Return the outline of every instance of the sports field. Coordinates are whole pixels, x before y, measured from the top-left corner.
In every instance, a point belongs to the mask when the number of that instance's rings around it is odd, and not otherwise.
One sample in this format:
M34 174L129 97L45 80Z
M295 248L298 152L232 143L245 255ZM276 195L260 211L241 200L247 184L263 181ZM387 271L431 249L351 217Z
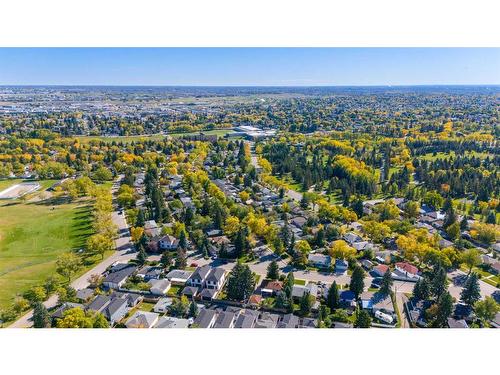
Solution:
M32 286L42 283L46 278L54 273L56 257L66 251L83 247L86 238L92 231L91 224L90 207L87 202L74 203L46 204L51 200L29 203L22 203L17 201L0 204L0 309L8 307L16 293L20 293Z

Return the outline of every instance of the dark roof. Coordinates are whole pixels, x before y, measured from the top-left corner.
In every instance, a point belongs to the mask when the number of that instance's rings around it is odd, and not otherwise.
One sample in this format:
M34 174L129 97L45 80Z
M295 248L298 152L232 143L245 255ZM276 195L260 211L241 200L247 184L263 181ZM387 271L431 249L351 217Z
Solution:
M302 321L302 325L301 323L300 327L305 328L316 328L317 324L317 323L316 319L310 318L303 318Z
M108 320L110 320L111 319L113 314L115 313L120 309L127 306L127 300L123 298L116 298L111 301L106 307L103 312L103 313Z
M231 325L234 320L235 316L234 312L226 311L225 312L221 312L218 316L214 325L214 328L230 328Z
M199 294L199 296L203 298L204 297L214 298L218 291L215 289L208 288L204 288Z
M116 272L113 272L108 275L104 278L103 283L119 283L123 281L128 277L134 273L136 271L137 267L133 266L129 266L127 267L122 269Z
M65 303L64 303L52 313L51 317L54 318L63 318L63 315L65 311L76 307L83 308L83 305L77 303L73 303L67 302Z
M216 310L206 309L202 309L197 318L195 319L193 324L194 324L201 328L208 328L210 324L210 323L216 314Z
M87 307L88 310L98 311L99 312L107 306L111 301L111 297L104 295L98 295Z
M205 280L211 269L212 268L208 265L204 265L206 266L198 267L190 277L190 279L196 279Z
M199 288L197 287L189 286L185 286L187 287L183 288L182 293L184 295L195 296L198 292Z
M258 316L258 311L248 310L239 315L234 325L235 328L253 328L253 327Z
M465 320L461 319L462 320L456 320L452 318L448 318L448 327L451 328L468 328L468 326Z
M297 328L297 327L299 323L299 318L296 316L292 314L287 314L283 316L282 320L278 323L277 327L280 328Z
M220 268L213 268L206 278L207 281L211 281L218 282L221 280L225 273L224 269Z
M340 300L353 300L355 299L355 295L352 291L348 290L345 290L340 292Z

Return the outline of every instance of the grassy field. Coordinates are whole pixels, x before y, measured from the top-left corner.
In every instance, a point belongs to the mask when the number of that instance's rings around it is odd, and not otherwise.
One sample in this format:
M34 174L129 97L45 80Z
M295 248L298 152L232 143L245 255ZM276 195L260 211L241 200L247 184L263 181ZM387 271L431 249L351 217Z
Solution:
M16 293L20 293L32 286L41 283L49 276L54 274L55 260L63 252L82 248L88 235L92 232L90 206L89 202L51 204L51 200L39 202L29 203L22 203L18 201L10 201L0 205L0 269L0 309L7 307L11 302Z
M165 135L161 135L145 135L123 136L114 136L110 137L100 136L78 136L74 138L78 139L82 143L87 143L91 141L102 141L111 143L112 142L121 142L128 143L143 140L161 140L165 138ZM216 129L214 130L201 131L207 135L214 135L223 136L234 131L230 129ZM195 132L173 133L167 134L175 138L178 138L187 135L191 135L198 134L201 132L197 131Z
M3 179L1 180L0 181L0 191L2 191L10 187L23 181L22 179Z

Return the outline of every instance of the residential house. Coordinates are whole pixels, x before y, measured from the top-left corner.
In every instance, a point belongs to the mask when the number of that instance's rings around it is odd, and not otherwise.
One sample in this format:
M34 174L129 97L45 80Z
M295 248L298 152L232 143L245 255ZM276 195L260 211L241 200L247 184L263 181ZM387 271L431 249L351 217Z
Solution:
M206 288L219 290L223 285L225 280L225 276L226 274L224 269L220 268L213 268L210 273L209 273L205 279L205 286Z
M355 300L355 295L352 291L348 290L344 290L339 293L339 297L340 303L343 307L348 308L355 308L356 305Z
M390 267L384 264L380 264L374 267L373 268L371 272L375 277L383 277L383 276L387 271L389 268Z
M163 316L165 317L160 317L158 321L154 327L152 328L188 328L189 326L192 322L190 319L185 319L181 318L169 317Z
M157 313L164 313L168 312L169 308L172 304L173 300L172 298L162 297L164 298L160 298L156 303L153 308L153 311Z
M211 309L203 309L196 318L193 323L194 326L200 328L212 328L214 325L217 317L217 313L215 310Z
M103 314L108 320L112 324L119 321L126 315L129 310L128 300L124 298L115 298L106 306L102 312Z
M448 327L451 328L469 328L469 327L466 321L462 319L458 320L450 317L450 318L447 319Z
M208 265L204 265L206 266L198 267L192 274L187 281L187 285L201 288L205 286L205 280L210 272L212 268Z
M413 265L406 262L399 262L395 264L395 269L392 273L392 277L395 279L400 280L416 282L420 279L420 276L418 275L419 271L417 267Z
M156 325L159 319L159 315L157 313L151 312L140 311L136 311L126 322L125 324L127 328L151 328Z
M179 240L176 238L170 235L166 235L162 237L161 237L158 242L158 247L162 250L175 250L177 249L179 244Z
M309 295L316 299L318 294L318 288L317 284L313 283L309 283L305 285L294 285L292 289L292 297L296 299L298 299L302 298L305 293L309 293Z
M335 273L339 274L343 274L347 272L348 266L348 262L343 259L336 259L335 264Z
M107 306L111 301L113 299L109 296L105 295L97 295L93 301L87 306L87 310L98 312L102 312Z
M299 324L299 318L296 316L290 313L283 316L281 320L278 323L277 328L298 328Z
M247 309L239 314L234 324L234 328L253 328L257 319L259 315L259 312L254 310Z
M331 258L330 256L318 253L310 253L308 256L308 264L319 268L329 268L331 264Z
M262 312L259 317L256 321L254 327L255 328L276 328L279 320L279 315L270 313L271 312Z
M262 296L272 296L276 294L277 292L281 291L283 287L283 283L281 281L269 280L264 280L261 285L261 292Z
M356 243L358 242L362 242L363 240L360 236L352 232L348 232L350 233L346 233L343 237L344 240L351 246Z
M220 313L217 317L214 325L213 328L232 328L234 327L235 319L236 317L234 313L230 311L225 311Z
M149 281L150 286L151 284L150 292L155 295L165 295L168 291L170 289L171 285L170 281L166 279L153 279Z
M106 276L103 280L103 287L110 289L117 289L121 288L124 283L126 282L127 278L131 276L138 268L130 265L116 272L112 272Z
M317 326L317 320L313 318L303 317L299 323L298 328L316 328Z
M76 298L80 301L84 303L88 302L89 301L93 298L94 294L94 289L88 288L83 288L85 289L81 289L76 292Z
M186 283L191 276L193 272L191 271L174 269L168 273L167 272L166 278L174 285L182 285Z

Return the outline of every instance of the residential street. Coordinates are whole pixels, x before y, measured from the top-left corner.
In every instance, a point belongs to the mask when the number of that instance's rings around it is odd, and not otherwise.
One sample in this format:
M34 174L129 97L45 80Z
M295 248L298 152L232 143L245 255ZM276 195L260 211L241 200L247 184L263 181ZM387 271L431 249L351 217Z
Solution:
M74 280L70 285L77 290L85 288L89 285L88 280L91 275L96 274L101 274L111 265L116 262L124 263L136 257L136 254L133 250L129 230L124 215L120 215L116 209L112 214L112 219L115 225L117 225L119 235L115 242L117 251L81 276ZM13 328L17 328L32 327L32 310L31 310L8 327ZM52 295L44 304L47 309L54 308L57 304L57 295ZM115 193L119 185L120 177L119 180L113 184L112 193Z

